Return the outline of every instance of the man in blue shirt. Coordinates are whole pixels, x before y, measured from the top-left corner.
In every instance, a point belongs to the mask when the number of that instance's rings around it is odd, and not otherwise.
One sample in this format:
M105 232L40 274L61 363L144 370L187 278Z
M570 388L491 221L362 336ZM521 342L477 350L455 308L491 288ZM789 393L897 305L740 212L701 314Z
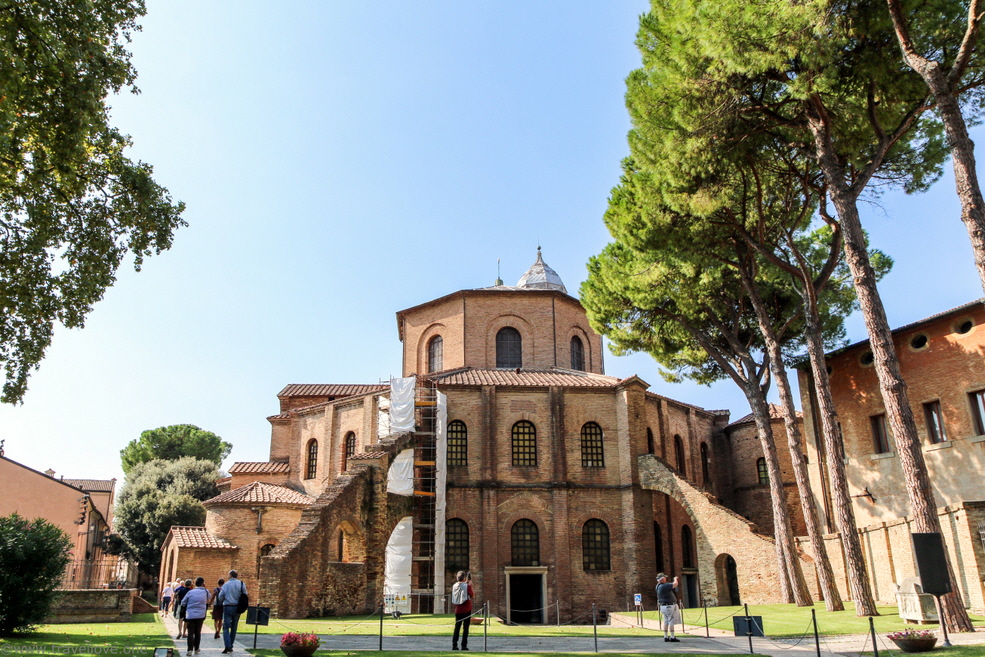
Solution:
M678 578L675 576L672 583L669 583L667 577L664 573L660 573L657 577L658 583L656 587L658 602L663 618L664 638L665 642L679 642L675 635L674 625L676 620L677 602L675 591L678 586Z
M223 609L223 625L222 629L224 644L223 654L233 653L233 644L235 640L239 617L238 606L240 597L247 593L245 584L239 579L237 571L230 569L228 579L223 585L219 594L219 601Z

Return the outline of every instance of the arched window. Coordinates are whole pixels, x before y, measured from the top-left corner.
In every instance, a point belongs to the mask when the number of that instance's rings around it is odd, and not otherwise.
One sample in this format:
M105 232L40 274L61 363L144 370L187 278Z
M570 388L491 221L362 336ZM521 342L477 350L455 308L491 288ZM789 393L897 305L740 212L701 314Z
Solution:
M652 430L648 427L646 431L647 443L647 454L655 454L655 445L654 436Z
M593 422L588 422L582 427L581 434L581 443L582 467L604 467L603 434L600 426Z
M610 548L609 529L604 521L597 519L592 519L587 521L583 527L582 540L583 562L583 569L587 571L610 571Z
M305 472L305 479L314 479L317 474L317 467L318 445L317 440L309 440L307 447L307 458Z
M533 521L526 519L520 519L513 526L511 532L512 566L539 566L539 532L537 526Z
M664 560L662 536L660 525L654 520L653 527L655 546L655 558L656 570L659 572L665 570L664 565Z
M681 535L682 565L686 568L694 568L694 550L692 532L690 527L686 525L682 526Z
M275 545L271 544L264 544L258 551L257 559L256 564L256 576L259 577L260 571L260 562L261 558L270 554L274 550Z
M345 562L346 560L347 544L346 546L347 541L344 530L340 528L338 533L337 546L337 560L340 562Z
M356 447L356 438L355 433L351 431L347 433L346 432L343 443L343 456L340 471L344 473L347 469L348 461L355 453Z
M584 346L579 336L573 336L570 341L571 369L575 370L584 371L585 367Z
M469 570L469 529L466 522L457 518L446 521L446 538L445 557L446 569L453 571Z
M702 442L700 446L700 451L702 475L702 483L705 488L710 487L710 463L707 443Z
M530 421L522 420L515 423L512 428L512 465L517 466L537 466L536 433L535 426Z
M427 369L428 373L441 371L443 367L443 338L439 334L430 339L427 345Z
M496 341L496 368L522 368L522 339L518 330L512 327L504 327L497 332Z
M676 461L676 468L682 475L686 477L686 461L683 441L680 435L675 435L674 438Z
M448 466L463 466L467 465L467 428L464 422L460 420L454 420L447 426L447 452L446 457Z
M756 462L758 480L759 484L764 485L769 484L769 478L765 457L759 457Z

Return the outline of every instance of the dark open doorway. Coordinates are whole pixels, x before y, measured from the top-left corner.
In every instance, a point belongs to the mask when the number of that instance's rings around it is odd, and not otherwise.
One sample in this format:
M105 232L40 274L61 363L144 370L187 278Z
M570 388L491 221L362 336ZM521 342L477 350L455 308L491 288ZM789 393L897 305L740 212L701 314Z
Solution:
M539 574L510 574L509 588L510 592L510 620L515 623L523 623L540 624L544 622L543 575Z
M741 604L737 573L737 566L735 560L728 554L725 563L725 571L729 601L729 605L736 606Z

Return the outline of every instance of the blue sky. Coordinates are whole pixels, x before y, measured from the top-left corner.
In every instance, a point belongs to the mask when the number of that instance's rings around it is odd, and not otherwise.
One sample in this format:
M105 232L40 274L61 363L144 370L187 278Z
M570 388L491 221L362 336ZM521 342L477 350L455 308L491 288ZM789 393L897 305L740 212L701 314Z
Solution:
M501 258L503 280L513 284L534 261L537 244L574 295L585 276L585 262L609 241L601 218L627 148L628 117L623 102L625 76L640 63L634 42L637 20L647 3L419 2L289 2L276 5L239 1L148 0L148 14L132 45L141 94L112 98L114 123L135 140L132 156L154 164L156 179L187 205L188 227L177 232L173 249L147 261L141 274L125 268L82 330L59 331L21 406L0 406L0 430L8 457L35 468L74 478L121 478L118 451L144 429L187 422L215 432L234 445L232 460L265 460L269 454L269 415L278 412L277 392L288 383L373 383L401 373L394 312L459 289L492 285ZM912 198L890 192L863 209L873 243L896 258L896 268L880 285L890 320L895 327L978 298L982 295L949 173L929 192ZM620 377L638 373L657 393L709 408L731 408L733 420L749 412L742 395L731 382L709 387L666 384L646 356L619 358L606 354L606 372ZM851 341L865 338L862 322L855 316L848 323Z

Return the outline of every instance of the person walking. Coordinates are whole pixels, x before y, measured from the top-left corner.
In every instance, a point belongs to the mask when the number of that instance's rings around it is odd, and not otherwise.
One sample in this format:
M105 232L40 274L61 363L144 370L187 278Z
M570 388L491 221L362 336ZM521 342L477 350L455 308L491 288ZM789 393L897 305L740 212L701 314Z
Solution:
M452 587L452 593L451 598L454 605L455 619L452 650L458 650L459 637L461 632L461 650L467 651L468 638L471 621L470 617L473 607L474 591L471 584L471 574L464 571L459 571L456 575L456 582Z
M178 633L175 639L180 639L185 637L184 618L184 609L180 607L182 601L184 596L192 588L192 579L187 579L182 585L179 581L180 585L176 588L173 600L175 615L177 617Z
M222 626L223 606L219 602L219 594L226 579L220 578L217 583L217 585L213 590L210 597L209 603L211 607L211 616L213 620L215 633L214 639L219 639Z
M659 607L663 618L664 642L679 642L675 635L675 625L677 613L677 598L675 592L678 586L678 577L674 577L672 583L669 584L667 576L663 572L657 575L657 582L656 591Z
M167 618L169 614L170 603L174 594L174 589L170 582L166 582L161 595L161 604L160 609L162 617Z
M228 578L221 588L219 594L219 602L223 608L222 633L225 647L222 654L232 653L240 614L238 608L241 597L247 595L246 585L238 577L237 571L231 569L228 574Z
M184 612L187 641L187 655L199 654L200 650L200 644L203 625L205 621L208 607L209 593L205 586L205 581L203 577L198 577L191 589L187 591L183 597L181 605Z

